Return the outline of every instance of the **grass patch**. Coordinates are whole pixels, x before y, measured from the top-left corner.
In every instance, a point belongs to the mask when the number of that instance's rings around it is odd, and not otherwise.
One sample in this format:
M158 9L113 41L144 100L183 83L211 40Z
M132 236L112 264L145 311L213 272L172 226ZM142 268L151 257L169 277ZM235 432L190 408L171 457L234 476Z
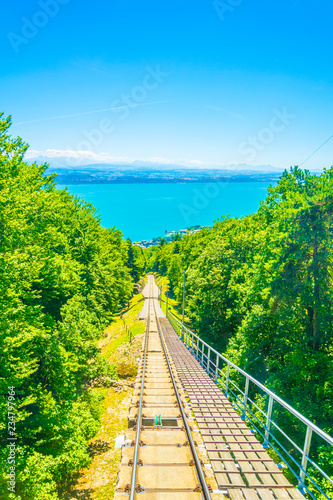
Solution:
M142 294L136 294L131 300L128 309L117 315L115 319L106 329L106 337L101 341L99 346L101 349L103 357L110 360L110 358L117 348L124 343L126 343L132 336L132 338L139 334L143 334L145 327L145 321L140 321L138 318L140 312L143 306L143 298Z
M162 292L160 297L162 300L160 303L162 309L165 314L166 312L166 302L168 303L168 307L169 311L177 317L182 322L182 305L174 299L169 297L167 298L166 294L169 292L170 286L169 278L165 276L161 276L155 275L157 285L162 288ZM191 329L191 323L189 318L185 315L184 321L186 326Z

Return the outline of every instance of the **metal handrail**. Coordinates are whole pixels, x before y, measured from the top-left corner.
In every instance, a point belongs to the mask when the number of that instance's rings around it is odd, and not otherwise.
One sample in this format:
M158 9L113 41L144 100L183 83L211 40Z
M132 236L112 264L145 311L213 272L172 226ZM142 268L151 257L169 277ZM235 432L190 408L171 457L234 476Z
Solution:
M305 478L309 479L313 485L328 499L330 498L325 494L317 483L308 475L307 470L308 462L312 465L333 485L333 480L314 462L309 457L312 434L314 433L320 437L327 443L332 446L333 444L333 438L318 427L260 382L217 351L184 325L171 311L167 310L166 314L178 335L187 347L193 351L196 351L197 357L203 366L205 364L208 374L215 380L218 385L224 384L225 393L228 398L231 392L230 384L236 388L244 398L241 402L241 406L237 405L243 413L242 418L246 419L246 413L250 408L248 402L257 407L266 419L266 425L256 417L265 430L265 435L259 432L264 438L264 442L263 446L267 447L271 446L277 451L270 438L279 444L300 470L299 477L286 461L287 465L298 480L298 487L303 493L307 493L314 499L316 498L305 484ZM274 402L279 404L306 426L306 434L303 450L290 438L280 428L272 419L273 406ZM302 455L302 462L299 464L281 444L276 437L272 435L271 425L278 429L296 448ZM268 409L266 413L260 409L248 395L250 382L263 391L268 397ZM230 368L232 368L245 377L245 389L243 390L236 385L230 378ZM227 373L225 374L219 366L219 360L227 365ZM212 353L216 358L216 364L211 358ZM221 378L221 374L225 378L225 382ZM203 352L207 349L207 353Z
M197 335L184 326L185 331L186 330L197 339L212 352L247 378L269 395L276 401L284 407L291 413L308 426L330 444L333 445L333 438L327 434L322 430L306 418L291 406L269 389L246 372L240 368L231 361L221 354L217 352L214 348L210 346ZM167 316L171 315L181 326L183 324L169 311Z

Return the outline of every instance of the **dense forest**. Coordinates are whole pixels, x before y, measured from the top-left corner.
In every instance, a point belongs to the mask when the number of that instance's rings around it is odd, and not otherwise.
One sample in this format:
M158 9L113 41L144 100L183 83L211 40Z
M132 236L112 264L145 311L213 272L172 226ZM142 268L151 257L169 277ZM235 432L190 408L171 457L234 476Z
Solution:
M151 270L169 277L172 295L181 302L183 271L186 270L186 313L198 334L234 362L270 388L330 435L333 431L333 259L333 168L317 176L296 167L284 173L275 187L270 187L267 198L256 213L242 218L225 217L217 221L211 230L206 230L148 250ZM333 471L332 453L321 449L321 461Z
M143 272L144 262L141 249L122 239L121 231L101 228L100 220L92 206L63 190L57 189L54 176L44 174L47 167L24 163L24 155L28 147L20 138L14 139L9 135L10 119L0 114L0 388L1 392L0 415L0 498L11 498L8 488L8 442L8 437L16 436L16 496L12 493L12 498L48 500L56 500L71 479L72 473L89 464L88 441L98 430L98 403L86 389L88 384L101 373L116 378L115 369L100 356L97 342L102 336L106 326L132 294L134 283Z

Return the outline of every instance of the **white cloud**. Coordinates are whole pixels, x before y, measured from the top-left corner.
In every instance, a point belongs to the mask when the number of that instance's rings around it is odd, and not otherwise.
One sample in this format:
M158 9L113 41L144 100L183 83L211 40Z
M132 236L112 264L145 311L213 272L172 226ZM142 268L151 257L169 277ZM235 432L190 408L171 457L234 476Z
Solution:
M53 159L59 159L63 158L77 160L87 160L91 161L104 163L125 162L130 162L134 160L127 157L118 157L112 156L108 153L104 152L99 153L95 153L91 151L81 150L83 151L68 150L48 149L41 151L29 149L24 157L27 159L35 159L39 157L43 157Z
M24 157L30 160L42 157L47 159L70 160L77 161L81 163L86 161L98 163L104 163L113 164L120 163L147 162L158 164L182 165L204 167L207 165L199 160L170 159L159 157L142 158L138 159L124 156L116 157L118 156L113 156L106 152L94 153L96 152L83 150L84 151L67 150L51 149L41 150L29 149Z

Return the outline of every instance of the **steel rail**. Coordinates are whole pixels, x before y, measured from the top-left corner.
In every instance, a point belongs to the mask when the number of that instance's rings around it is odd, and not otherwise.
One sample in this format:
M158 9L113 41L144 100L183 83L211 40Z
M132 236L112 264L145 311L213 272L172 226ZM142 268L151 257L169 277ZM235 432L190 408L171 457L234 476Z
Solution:
M137 473L138 461L139 446L141 426L142 412L142 407L144 387L145 372L146 368L146 363L148 343L149 332L150 318L150 302L151 298L149 296L148 301L148 308L147 321L145 335L144 353L143 360L142 376L141 385L139 405L137 420L137 425L136 434L134 455L133 462L133 468L131 481L130 492L130 500L134 500L135 494L135 486Z
M191 433L184 408L179 393L176 382L174 377L165 345L161 328L159 319L156 313L156 306L154 301L154 309L156 321L157 326L163 350L170 374L176 396L183 421L188 440L194 460L200 483L202 488L202 492L205 500L211 500L211 497L202 469Z

